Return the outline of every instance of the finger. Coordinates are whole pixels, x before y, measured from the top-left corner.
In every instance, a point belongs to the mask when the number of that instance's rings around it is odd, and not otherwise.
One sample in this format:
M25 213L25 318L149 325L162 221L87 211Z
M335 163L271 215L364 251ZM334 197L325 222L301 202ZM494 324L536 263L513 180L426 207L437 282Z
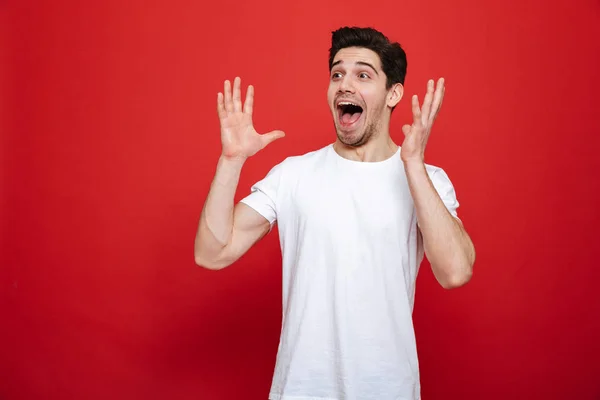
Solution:
M227 79L224 84L224 102L225 110L229 113L233 112L233 106L231 96L231 82Z
M279 130L275 130L268 133L266 133L262 135L261 136L263 143L263 147L264 147L276 140L284 137L285 135L284 131Z
M434 93L434 80L430 79L427 84L427 91L424 100L422 110L422 115L423 121L424 123L429 120L429 117L431 114L433 97Z
M238 76L234 79L233 98L233 108L235 112L241 112L242 110L241 97L241 80Z
M402 131L406 137L407 135L408 137L409 132L410 134L411 129L410 125L403 125L402 127Z
M220 119L224 119L227 115L224 105L223 94L219 92L217 96L217 109L218 115Z
M429 118L429 122L432 123L435 119L441 107L445 91L444 82L445 84L444 78L440 78L438 81L433 100L432 107L432 111Z
M417 127L418 127L422 126L421 113L421 111L419 107L418 96L416 94L412 96L412 104L413 120L413 125Z
M247 90L246 97L244 105L244 112L247 114L252 115L253 111L254 93L254 87L251 85L249 85Z

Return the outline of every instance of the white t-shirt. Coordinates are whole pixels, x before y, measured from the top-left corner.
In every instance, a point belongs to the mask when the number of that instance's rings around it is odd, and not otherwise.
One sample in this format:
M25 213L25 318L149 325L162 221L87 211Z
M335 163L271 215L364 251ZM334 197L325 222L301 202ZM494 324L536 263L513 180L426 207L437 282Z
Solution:
M283 315L281 335L269 400L420 400L420 384L417 351L412 320L416 277L424 252L417 226L417 218L400 154L401 149L392 157L380 162L357 162L342 157L330 145L303 155L289 157L271 169L267 176L252 186L251 193L242 200L273 224L277 221L283 261ZM452 184L443 169L426 165L428 174L445 205L455 217L458 204Z

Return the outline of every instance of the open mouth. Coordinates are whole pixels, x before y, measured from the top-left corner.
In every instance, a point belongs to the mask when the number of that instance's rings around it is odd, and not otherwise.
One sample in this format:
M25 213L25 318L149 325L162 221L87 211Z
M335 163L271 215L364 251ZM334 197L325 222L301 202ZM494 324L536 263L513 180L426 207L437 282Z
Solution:
M342 126L347 127L357 122L362 114L363 110L360 106L355 103L347 101L342 101L337 104L338 116L340 122Z

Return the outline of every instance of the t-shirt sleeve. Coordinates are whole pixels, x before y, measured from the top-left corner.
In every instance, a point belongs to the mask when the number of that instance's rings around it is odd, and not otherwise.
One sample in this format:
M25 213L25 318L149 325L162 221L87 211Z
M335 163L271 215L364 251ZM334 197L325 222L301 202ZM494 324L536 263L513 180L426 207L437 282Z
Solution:
M451 214L456 218L458 218L457 211L459 204L453 184L444 170L440 168L436 168L430 175L430 178L436 190L444 204Z
M249 194L240 201L252 208L268 220L272 228L277 218L277 197L282 171L282 164L278 164L270 170L264 178L252 185Z

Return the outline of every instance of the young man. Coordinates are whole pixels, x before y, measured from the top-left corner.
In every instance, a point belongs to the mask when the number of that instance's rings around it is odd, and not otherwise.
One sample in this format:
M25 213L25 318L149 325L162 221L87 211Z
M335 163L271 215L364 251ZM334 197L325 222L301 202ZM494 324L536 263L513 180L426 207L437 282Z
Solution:
M225 82L223 94L218 94L218 113L221 125L222 152L214 179L202 212L195 243L195 263L210 269L221 269L233 263L268 232L277 220L283 259L283 323L275 370L269 400L343 399L418 400L420 396L418 360L412 320L415 283L419 266L425 253L439 283L445 288L459 287L470 279L475 257L474 247L456 212L458 204L452 184L443 169L424 164L425 147L444 94L444 80L429 81L422 107L414 95L412 99L413 123L403 126L404 140L400 148L389 135L390 116L402 97L407 58L401 47L373 29L346 27L333 32L330 54L330 80L327 98L333 117L337 138L334 143L303 155L288 157L252 187L251 193L236 205L233 200L244 161L273 141L284 136L281 130L259 135L252 126L253 88L249 85L243 106L240 93L240 79Z

